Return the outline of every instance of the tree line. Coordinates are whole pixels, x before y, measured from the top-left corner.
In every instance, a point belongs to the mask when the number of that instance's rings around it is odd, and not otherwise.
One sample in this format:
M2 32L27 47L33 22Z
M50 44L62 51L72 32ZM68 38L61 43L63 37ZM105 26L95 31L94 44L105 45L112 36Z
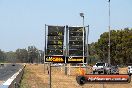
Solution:
M132 63L132 28L124 28L126 29L116 30L111 30L110 33L111 34L110 41L110 54L111 64L116 65L116 64L121 65L127 65L128 63ZM40 50L39 50L34 46L28 46L28 49L17 49L14 53L13 51L7 52L3 52L5 51L0 50L0 62L17 62L26 63L41 62L43 63L44 59L43 61L44 55L44 51ZM104 33L100 35L100 37L97 42L94 42L88 45L89 47L89 54L88 63L92 64L98 62L96 61L100 61L107 62L108 60L108 53L109 45L108 47L109 39L109 34L108 32L104 32Z
M110 33L111 34L110 37L110 54L111 64L118 65L116 64L121 65L126 65L130 63L132 63L132 28L124 28L126 29L116 30L111 30ZM90 47L89 52L90 55L89 58L93 59L92 58L97 60L100 61L108 62L108 55L109 43L108 45L109 41L109 35L108 37L109 33L108 32L104 32L104 33L100 35L100 39L97 40L99 41L89 44L89 49Z
M28 49L17 49L14 53L13 51L5 52L1 50L0 51L0 62L4 62L19 63L43 63L44 62L43 58L44 56L44 52L42 50L38 50L35 46L28 46Z

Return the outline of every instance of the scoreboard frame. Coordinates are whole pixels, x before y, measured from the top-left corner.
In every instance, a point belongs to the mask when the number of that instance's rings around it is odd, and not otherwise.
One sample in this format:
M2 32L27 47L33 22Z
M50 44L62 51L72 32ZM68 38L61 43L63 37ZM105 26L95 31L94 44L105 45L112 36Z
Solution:
M73 47L73 44L70 44L69 41L73 39L77 39L74 41L79 42L79 41L83 42L83 39L82 35L75 38L73 38L73 36L70 37L69 29L70 27L73 28L71 27L76 28L84 28L81 26L67 26L69 25L64 26L46 25L45 23L45 37L44 52L44 63L82 63L86 64L87 63L86 58L88 58L87 51L86 43L88 44L86 40L87 37L86 28L87 27L89 26L85 26L85 30L84 31L85 35L84 38L85 42L84 47L85 45L85 52L84 59L82 62L82 58L83 56L81 55L69 55L69 50L70 48L68 47ZM64 27L63 35L62 36L64 37L58 37L56 36L56 39L60 39L61 40L62 38L62 46L58 45L60 44L56 45L55 46L53 43L53 47L51 43L51 45L48 46L48 43L49 39L54 39L54 37L55 35L49 35L48 32L48 28L49 26L56 27ZM63 48L62 50L63 54L59 55L55 54L57 55L55 55L50 54L49 56L47 52L49 48L51 51L53 48L54 45L55 47L56 46L58 51L59 49ZM78 47L78 49L80 49L84 46L81 45L79 46L75 46L74 48ZM73 57L72 58L72 59L69 58ZM75 35L78 33L74 34ZM51 59L46 59L49 58ZM81 38L82 40L80 40ZM82 50L81 52L83 52ZM83 32L83 29L82 30Z

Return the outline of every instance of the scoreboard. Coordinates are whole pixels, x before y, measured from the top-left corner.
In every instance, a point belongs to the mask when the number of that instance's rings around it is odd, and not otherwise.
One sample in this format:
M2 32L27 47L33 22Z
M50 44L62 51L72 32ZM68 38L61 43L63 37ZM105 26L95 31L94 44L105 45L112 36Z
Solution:
M83 30L83 27L71 27L65 26L67 27L63 26L48 26L47 29L48 27L48 32L45 32L47 36L45 39L47 40L46 43L45 50L46 48L45 55L45 62L62 63L86 63L85 48L85 44L86 46L85 42L86 38L84 37L86 37L85 28ZM64 45L66 45L66 49L64 51ZM84 59L83 56L83 51L84 53ZM83 37L83 33L84 31L84 35ZM66 40L65 42L64 44L64 40ZM65 32L66 29L66 34ZM83 43L84 41L84 45ZM83 50L84 48L84 52ZM64 35L65 34L67 35Z
M69 56L83 56L83 27L69 27Z
M64 37L64 32L65 26L48 26L48 36L47 49L47 55L63 55L63 51Z
M84 27L69 27L69 42L68 46L69 44L68 49L68 57L66 59L66 63L86 63L86 59L85 55L83 59L83 46L84 48L84 55L85 53L85 40L84 43L84 47L83 44L83 30L84 32L84 41L86 36L85 29L82 28Z

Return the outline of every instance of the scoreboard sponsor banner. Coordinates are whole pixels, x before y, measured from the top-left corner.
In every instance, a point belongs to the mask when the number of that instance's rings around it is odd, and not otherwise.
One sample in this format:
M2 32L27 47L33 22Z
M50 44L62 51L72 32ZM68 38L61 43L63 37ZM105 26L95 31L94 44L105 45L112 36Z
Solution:
M70 57L66 57L66 63L83 63L83 57L81 56L72 56ZM84 63L86 63L86 57L84 57Z
M58 63L65 63L65 56L45 56L45 62L49 62Z
M45 56L45 62L49 62L58 63L65 63L65 59L66 60L66 63L83 63L83 57L82 56L78 57L80 56L75 57L77 56L73 57L67 57L65 58L65 56ZM86 63L86 57L84 57L84 63Z

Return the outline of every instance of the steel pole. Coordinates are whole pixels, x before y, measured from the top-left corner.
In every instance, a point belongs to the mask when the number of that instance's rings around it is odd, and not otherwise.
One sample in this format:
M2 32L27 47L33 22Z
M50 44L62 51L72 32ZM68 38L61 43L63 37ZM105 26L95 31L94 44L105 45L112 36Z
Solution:
M87 38L87 63L88 65L89 53L89 48L88 44L89 32L89 25L88 25Z
M46 23L45 25L45 37L44 50L44 75L45 73L45 60L46 48Z
M111 26L110 21L110 0L109 1L109 44L108 57L108 63L111 64L111 60L109 59L111 59L110 54L110 43L111 45L110 38L110 33L111 35L110 30L110 24Z
M88 43L89 31L89 25L86 27L88 27L87 34L87 46L86 44L87 48L87 57L86 61L87 63L86 68L86 72L88 75L88 65L89 53L89 48Z
M51 88L51 63L49 63L49 88Z
M84 65L84 49L85 51L84 46L84 40L85 42L84 37L84 31L85 33L84 24L84 16L82 16L83 18L83 67Z

